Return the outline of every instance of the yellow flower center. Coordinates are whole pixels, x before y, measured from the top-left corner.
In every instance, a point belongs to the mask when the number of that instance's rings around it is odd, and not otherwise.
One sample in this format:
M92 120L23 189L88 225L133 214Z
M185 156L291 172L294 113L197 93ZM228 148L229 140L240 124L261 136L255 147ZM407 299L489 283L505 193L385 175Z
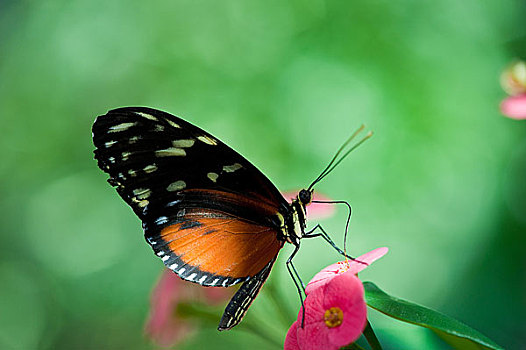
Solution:
M346 259L347 260L338 263L338 269L337 274L341 274L345 272L350 269L350 262Z
M338 307L331 307L331 308L325 311L324 317L324 321L328 328L333 328L337 327L341 325L343 320L343 311Z

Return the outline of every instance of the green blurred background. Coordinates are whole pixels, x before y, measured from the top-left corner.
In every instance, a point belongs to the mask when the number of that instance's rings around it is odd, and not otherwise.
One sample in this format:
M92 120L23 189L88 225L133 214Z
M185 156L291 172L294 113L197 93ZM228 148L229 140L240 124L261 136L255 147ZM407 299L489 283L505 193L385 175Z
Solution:
M376 134L316 188L331 198L349 200L354 208L350 234L351 253L356 256L376 247L388 246L391 252L360 276L392 294L435 308L468 324L509 349L525 348L526 285L524 256L526 224L526 125L500 116L497 106L504 95L498 83L500 71L526 49L525 2L516 0L374 1L273 0L259 1L103 1L98 0L0 1L0 221L0 349L149 349L155 346L143 336L143 324L148 313L150 292L163 267L143 239L139 221L105 181L92 156L91 127L94 117L118 106L147 105L177 114L209 131L251 160L283 191L307 186L350 132L364 122ZM373 325L386 349L443 349L448 348L427 331L370 312ZM180 348L265 349L270 346L242 330L219 333L209 326ZM321 239L305 241L296 262L305 281L339 257ZM283 264L291 249L287 246L272 274L292 310L298 310L297 294ZM341 244L346 211L340 209L335 217L322 222ZM249 313L272 324L274 317L264 293ZM286 328L276 334L284 340Z

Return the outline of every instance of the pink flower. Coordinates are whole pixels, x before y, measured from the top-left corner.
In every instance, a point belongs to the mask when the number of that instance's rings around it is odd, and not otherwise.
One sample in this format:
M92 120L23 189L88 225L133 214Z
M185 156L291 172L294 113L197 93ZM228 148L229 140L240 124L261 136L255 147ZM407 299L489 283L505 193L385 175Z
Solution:
M364 290L361 281L353 274L340 274L322 286L311 291L304 302L305 312L304 327L301 329L302 315L301 309L297 320L288 331L285 343L285 350L302 349L302 350L319 349L336 350L355 341L362 333L367 321L367 312L364 297Z
M526 119L526 94L523 94L515 96L511 96L502 101L501 106L500 104L501 113L513 119L520 120Z
M288 331L285 339L284 346L284 350L293 350L300 349L298 342L297 330L298 328L298 321L296 320L291 326ZM301 325L301 319L299 322L300 322Z
M177 305L182 302L195 302L199 301L214 304L221 302L229 298L232 294L232 290L223 288L208 288L200 286L196 284L184 281L169 270L165 269L153 291L151 297L151 304L150 315L145 327L145 333L160 346L171 346L182 341L191 335L195 331L195 326L187 320L178 317L177 312Z
M378 259L385 255L388 251L388 247L382 247L373 250L365 254L360 256L354 260L343 261L330 265L323 269L314 276L308 284L306 288L306 294L309 294L313 290L322 286L338 275L345 273L352 274L354 275L361 271Z
M315 275L306 288L307 296L304 303L305 313L304 328L300 328L304 312L300 310L297 321L293 323L287 334L284 346L285 350L308 349L336 349L354 342L363 331L367 320L366 307L363 286L356 274L387 253L389 248L383 247L369 252L353 260L339 262L325 268Z
M512 64L502 73L500 81L502 87L510 96L502 101L500 107L501 113L510 118L518 120L526 119L526 62L522 61L517 61Z
M316 220L325 219L331 217L335 214L336 208L334 204L312 203L307 206L307 213L308 219L312 220ZM282 193L285 199L289 200L289 203L293 199L297 197L299 191L288 191ZM313 196L313 200L326 201L330 200L328 197L315 191Z

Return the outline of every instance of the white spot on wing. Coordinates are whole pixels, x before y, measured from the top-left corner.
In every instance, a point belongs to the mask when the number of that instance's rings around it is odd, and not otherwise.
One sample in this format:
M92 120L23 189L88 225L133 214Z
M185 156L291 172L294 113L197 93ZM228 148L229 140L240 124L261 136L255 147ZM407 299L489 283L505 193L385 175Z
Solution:
M133 177L135 177L137 175L135 171L131 169L129 169L128 172L129 175Z
M115 158L113 157L109 157L108 159L111 163L115 163Z
M178 267L178 264L176 263L172 264L168 267L173 270Z
M170 258L168 257L170 256L166 255L161 258L161 259L163 262L168 260Z
M151 191L149 190L137 196L138 199L142 200L146 199L151 195Z
M128 160L129 157L131 153L129 152L123 152L122 155L122 161L124 161Z
M202 284L206 280L207 276L208 275L203 275L198 281L198 283Z
M155 155L158 157L178 156L186 156L186 153L184 149L175 147L171 147L169 148L155 151Z
M187 280L192 281L193 281L193 280L197 274L198 273L192 273L191 275L187 277Z
M166 120L172 127L176 128L180 128L180 126L176 123L173 121L169 119L166 119Z
M150 165L149 165L143 168L144 172L149 173L151 173L157 170L158 169L156 165L154 164Z
M185 270L186 272L186 268L182 268L177 272L180 274L184 273Z
M141 112L134 112L138 115L147 119L154 121L158 121L157 118L149 114Z
M223 166L223 171L230 173L235 172L237 170L241 169L243 167L242 165L238 163L235 163L232 165Z
M116 143L118 142L116 141L107 141L109 142L105 142L105 147L108 148L115 144Z
M164 131L164 126L157 124L155 127L155 131L162 132L160 131Z
M166 216L162 216L158 218L155 221L156 224L159 225L163 224L167 222L168 222L168 218Z
M167 204L166 207L170 207L178 204L182 201L180 200L174 200L176 201L172 201Z
M215 183L218 180L216 179L220 176L217 173L211 172L207 174L207 177L212 181Z
M201 136L199 136L196 138L203 142L209 145L217 145L217 141L214 139L210 137L203 135Z
M185 188L186 187L186 183L184 181L180 180L175 182L174 182L169 185L168 184L167 190L171 192L181 190Z
M132 136L131 138L130 136L129 143L130 144L136 143L139 139L139 136Z
M225 279L222 283L223 286L226 287L228 283L228 279Z
M182 139L178 140L172 141L172 145L175 147L182 148L188 148L193 146L195 142L195 140L193 139Z
M214 286L219 280L219 278L218 278L214 279L214 281L209 285Z
M138 204L138 206L142 208L146 207L149 203L149 201L147 200L141 200Z
M124 131L128 129L136 124L135 122L125 122L127 123L123 123L110 127L108 132L112 133L117 132Z
M151 193L151 190L142 188L138 188L138 189L133 190L133 194L139 199L145 199L149 197Z

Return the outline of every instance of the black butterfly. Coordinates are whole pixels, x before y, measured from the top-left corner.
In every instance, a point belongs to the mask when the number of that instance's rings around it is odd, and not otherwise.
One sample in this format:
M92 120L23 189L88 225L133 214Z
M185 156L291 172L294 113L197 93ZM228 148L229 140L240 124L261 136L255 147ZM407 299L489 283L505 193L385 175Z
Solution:
M323 235L306 232L306 207L312 200L312 187L332 170L352 149L335 162L338 155L350 140L345 143L324 171L308 188L300 191L297 197L289 204L272 183L255 166L229 147L205 131L171 114L145 107L128 107L113 110L97 118L93 126L94 153L99 167L110 175L109 182L143 222L145 238L167 267L183 279L206 286L230 286L243 283L226 308L219 324L218 330L230 329L239 323L266 280L280 250L286 241L296 247L286 264L291 274L291 259L298 250L301 238Z

